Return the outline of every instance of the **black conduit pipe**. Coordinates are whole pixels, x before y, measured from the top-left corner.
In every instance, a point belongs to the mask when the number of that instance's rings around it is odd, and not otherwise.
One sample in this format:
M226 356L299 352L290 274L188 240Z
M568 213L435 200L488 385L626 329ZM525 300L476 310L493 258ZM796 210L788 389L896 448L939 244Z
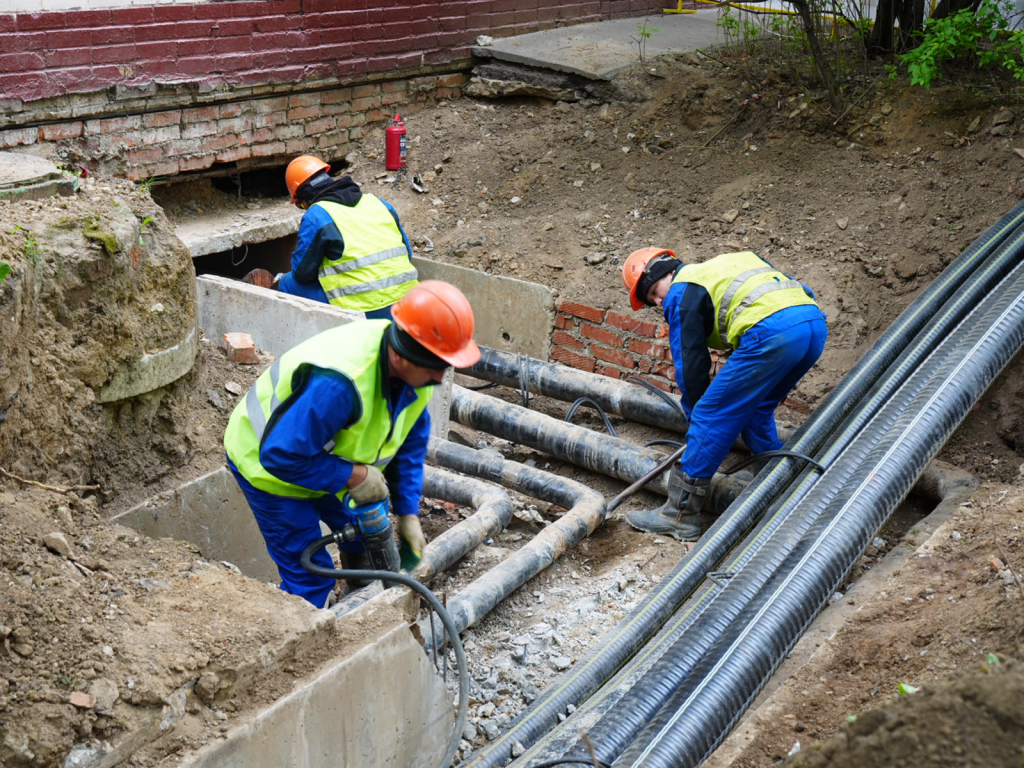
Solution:
M644 475L664 458L663 452L639 447L626 441L601 434L492 397L471 392L459 386L452 386L451 417L458 423L562 458L593 471L630 482ZM648 489L666 495L666 479L663 474L649 484Z
M527 373L529 389L535 393L571 402L585 396L597 402L604 411L629 420L678 432L686 432L686 421L674 406L641 387L621 382L610 378L535 359L529 359ZM481 346L481 360L474 365L459 372L487 381L518 389L521 384L520 356Z
M993 291L986 313L976 322L972 316L956 333L961 348L939 366L930 383L902 413L881 441L865 455L851 449L849 460L857 461L858 468L839 494L824 507L813 526L759 594L702 659L692 674L614 765L649 768L695 766L717 746L851 568L868 543L908 491L929 461L1024 342L1024 275L1002 290Z
M814 523L824 503L833 498L856 468L856 464L846 460L849 449L816 484L803 486L808 492L799 495L790 488L788 498L773 505L748 545L731 554L730 561L723 571L733 574L740 573L711 604L702 601L693 606L690 615L692 623L684 637L677 640L651 668L635 688L623 697L619 706L591 728L589 737L599 758L614 760L638 734L674 690L686 679L705 652L737 617L746 605L757 597L766 582ZM936 367L955 353L959 338L955 333L947 336L943 343L897 392L892 395L884 408L854 439L862 453L878 442L916 395L926 387ZM1018 267L1017 273L1024 275L1024 267Z
M513 742L532 745L551 724L546 718L532 713L579 703L608 678L602 675L615 670L647 640L754 522L775 496L785 488L798 473L800 465L793 459L779 459L758 477L734 504L729 513L720 517L692 551L645 598L586 659L578 663L555 685L551 686L500 737L469 757L466 768L495 768L507 762ZM1024 203L1019 203L953 261L929 287L923 291L863 356L857 367L838 384L797 432L787 446L803 453L813 452L838 425L939 308L951 298L961 284L994 254L1014 229L1024 222ZM968 310L963 306L960 316Z
M518 760L512 763L510 768L538 768L540 762L571 754L590 757L590 745L580 744L580 736L586 732L589 739L594 732L604 730L607 724L603 719L607 713L630 707L625 698L643 682L652 668L673 644L687 633L709 601L721 591L730 569L726 566L722 571L722 581L707 579L692 597L677 611L652 640L565 721L561 723ZM914 528L919 530L933 520L935 527L968 498L978 482L975 477L957 468L936 461L929 464L912 493L940 505Z
M508 494L500 488L480 481L427 466L424 471L424 495L474 508L474 514L444 532L426 546L421 561L412 575L421 581L427 581L437 574L448 569L484 541L493 537L505 529L512 518L513 504Z
M555 503L569 510L562 517L548 525L525 545L463 589L447 602L447 610L459 632L475 624L503 599L551 564L567 550L593 532L605 519L605 500L600 494L575 481L507 460L499 454L486 453L445 441L430 439L427 460L454 470L496 482L532 497Z
M704 653L736 618L748 603L757 598L767 581L813 524L824 505L834 497L858 465L849 460L850 448L835 462L829 472L804 494L796 494L791 488L789 497L781 506L777 502L766 516L754 542L732 554L731 561L724 570L733 574L742 568L741 577L732 579L721 595L709 605L702 603L693 608L693 623L683 639L678 640L650 670L640 684L622 700L617 708L591 729L590 738L599 757L612 761L631 742L663 703L691 672ZM956 332L947 335L943 342L899 390L889 397L887 404L856 437L855 444L862 455L877 443L921 391L928 386L936 369L955 354L961 335ZM1024 279L1024 266L1020 266L992 292L1000 292L1019 275ZM973 314L963 324L972 323L980 311ZM766 546L760 546L770 533L771 537Z

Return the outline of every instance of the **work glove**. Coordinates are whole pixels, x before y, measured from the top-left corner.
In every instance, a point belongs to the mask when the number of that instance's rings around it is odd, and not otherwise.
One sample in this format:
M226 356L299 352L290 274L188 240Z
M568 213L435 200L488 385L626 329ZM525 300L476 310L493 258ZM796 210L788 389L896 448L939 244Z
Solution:
M398 517L398 527L400 540L399 551L401 566L402 570L410 572L414 570L421 560L423 551L426 545L426 540L417 514L403 515Z
M376 467L369 465L365 465L366 475L360 483L348 489L348 493L353 502L359 506L381 501L387 498L389 494L388 489L383 473Z

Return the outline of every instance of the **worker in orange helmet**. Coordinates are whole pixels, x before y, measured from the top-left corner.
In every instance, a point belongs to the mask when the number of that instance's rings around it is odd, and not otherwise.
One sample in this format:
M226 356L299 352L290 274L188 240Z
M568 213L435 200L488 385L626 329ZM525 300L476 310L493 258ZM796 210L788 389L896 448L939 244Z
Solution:
M426 405L448 366L466 367L478 361L481 352L473 339L474 317L469 302L457 288L443 281L427 280L410 289L393 307L393 319L368 319L340 325L306 340L287 352L260 377L232 413L223 439L230 466L255 516L270 555L279 568L282 589L323 608L335 582L302 569L299 558L306 547L321 536L320 521L338 532L354 522L341 501L346 493L357 506L390 499L390 510L397 515L403 567L410 570L418 563L426 542L418 517L430 421ZM370 565L362 540L341 543L343 567L365 569ZM329 556L322 549L312 560L321 567L332 568Z
M780 272L752 251L722 254L701 263L683 264L670 249L650 247L634 251L624 263L623 278L634 311L646 305L660 307L668 325L670 346L683 408L689 420L686 446L679 465L670 471L668 500L661 508L627 513L627 522L640 530L671 535L680 540L696 541L701 533L700 514L714 474L739 435L754 454L781 449L773 412L820 357L827 337L827 325L810 288ZM712 380L710 350L732 351L726 364Z
M306 211L300 224L290 272L279 277L277 290L365 313L368 318L389 318L391 306L417 284L417 271L411 261L411 249L394 207L371 194L363 193L357 183L348 176L331 178L329 165L317 157L304 155L289 162L285 176L292 203Z

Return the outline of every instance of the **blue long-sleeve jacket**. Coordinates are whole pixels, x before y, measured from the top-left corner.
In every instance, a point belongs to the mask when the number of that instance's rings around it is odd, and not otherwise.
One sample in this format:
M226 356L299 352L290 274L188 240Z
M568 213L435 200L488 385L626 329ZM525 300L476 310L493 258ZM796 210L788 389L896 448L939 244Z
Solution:
M317 369L309 374L299 392L294 394L269 426L260 448L260 462L267 470L280 479L305 488L336 494L343 491L353 471L353 463L324 450L324 446L342 429L352 423L357 394L351 381L335 372ZM391 508L398 515L417 514L423 486L423 468L430 429L429 413L425 410L414 425L402 446L385 471L391 490ZM415 390L401 382L397 382L391 390L392 413L399 412L415 400Z
M318 283L320 267L324 259L337 260L343 256L345 247L343 236L329 213L322 206L314 205L307 210L301 221L297 237L297 245L291 257L292 273L295 280L301 284ZM408 238L401 225L398 214L390 204L381 200L394 218L402 237L410 260L413 256Z
M669 327L669 342L681 401L688 418L696 404L710 384L711 358L706 339L714 329L716 312L710 294L701 285L680 282L672 284L662 303L663 316ZM803 284L804 292L813 299L817 298L812 289ZM803 313L796 313L794 319L798 317L803 318Z

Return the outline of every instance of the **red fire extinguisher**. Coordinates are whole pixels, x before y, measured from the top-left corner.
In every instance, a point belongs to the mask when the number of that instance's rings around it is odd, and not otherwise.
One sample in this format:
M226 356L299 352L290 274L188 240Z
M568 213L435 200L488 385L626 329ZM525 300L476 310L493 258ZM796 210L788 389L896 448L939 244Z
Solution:
M406 129L400 115L396 114L394 118L390 120L386 129L385 166L387 170L392 171L398 170L406 165L407 146L406 141Z

